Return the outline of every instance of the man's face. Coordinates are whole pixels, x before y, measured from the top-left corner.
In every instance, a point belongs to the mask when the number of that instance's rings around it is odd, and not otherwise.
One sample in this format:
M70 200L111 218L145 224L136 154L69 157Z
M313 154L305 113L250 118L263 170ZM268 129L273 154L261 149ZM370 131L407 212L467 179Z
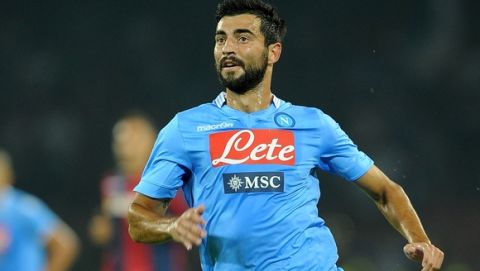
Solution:
M155 140L155 133L146 121L138 118L128 118L120 121L113 127L113 140L112 145L115 157L120 167L145 163ZM125 171L130 169L125 168L121 170Z
M216 31L215 40L214 57L218 76L222 84L227 88L237 93L242 94L256 86L262 81L268 64L268 49L265 45L265 38L260 31L261 20L253 14L242 14L234 16L225 16L218 22Z
M7 154L2 151L0 151L0 190L7 186L11 185L13 182L14 176L11 163L10 158Z

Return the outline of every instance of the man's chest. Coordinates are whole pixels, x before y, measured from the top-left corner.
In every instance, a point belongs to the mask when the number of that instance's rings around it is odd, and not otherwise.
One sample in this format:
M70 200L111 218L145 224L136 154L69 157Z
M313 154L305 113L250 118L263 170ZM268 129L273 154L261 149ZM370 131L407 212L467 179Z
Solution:
M320 142L315 142L311 140L315 138L312 130L304 129L283 129L267 125L264 127L248 128L242 127L232 127L232 129L221 129L209 132L195 133L189 133L183 137L185 148L193 164L194 168L218 168L239 165L279 165L287 167L291 167L307 163L314 165L320 156L322 148Z

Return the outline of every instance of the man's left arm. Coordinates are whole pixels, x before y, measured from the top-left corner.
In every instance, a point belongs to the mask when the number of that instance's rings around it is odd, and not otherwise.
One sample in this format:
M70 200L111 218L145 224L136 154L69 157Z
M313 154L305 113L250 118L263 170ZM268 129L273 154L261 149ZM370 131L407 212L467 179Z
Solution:
M421 262L423 267L422 271L439 270L442 264L444 256L443 252L431 243L408 197L401 186L391 180L376 166L372 166L363 176L358 179L355 183L374 200L378 208L392 226L396 229L407 239L408 243L403 249L408 258Z
M68 225L61 221L59 221L54 230L47 236L46 245L47 250L48 254L48 258L47 265L45 269L47 271L65 271L70 269L78 255L80 249L80 245L78 237L75 233Z

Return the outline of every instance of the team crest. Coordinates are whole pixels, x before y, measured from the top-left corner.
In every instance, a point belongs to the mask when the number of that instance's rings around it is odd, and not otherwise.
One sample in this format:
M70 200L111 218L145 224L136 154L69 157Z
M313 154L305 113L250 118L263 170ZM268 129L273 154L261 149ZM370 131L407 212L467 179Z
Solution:
M280 127L287 128L296 126L295 125L295 120L289 115L285 113L281 112L282 113L277 113L274 118L275 123Z

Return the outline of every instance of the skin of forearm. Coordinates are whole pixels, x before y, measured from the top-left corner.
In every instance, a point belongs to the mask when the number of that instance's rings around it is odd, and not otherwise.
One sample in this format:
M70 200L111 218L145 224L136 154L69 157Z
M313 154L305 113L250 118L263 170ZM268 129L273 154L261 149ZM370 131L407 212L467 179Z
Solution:
M69 270L69 268L72 264L74 260L76 257L77 252L72 250L64 249L60 246L55 253L56 254L54 257L50 257L50 259L45 270L48 271L64 271Z
M47 271L65 271L69 269L75 260L80 250L80 242L78 238L74 232L69 228L67 226L61 225L49 242L47 246L49 255L47 265L45 269Z
M377 206L390 224L406 238L409 243L418 242L425 242L430 243L429 239L423 228L419 218L416 213L408 197L400 185L393 183L387 187L380 197L375 200Z
M161 214L165 211L158 212L154 212L141 205L136 203L132 203L128 210L129 232L132 239L137 242L146 243L162 243L171 240L172 238L169 232L171 227L177 217L169 217Z

